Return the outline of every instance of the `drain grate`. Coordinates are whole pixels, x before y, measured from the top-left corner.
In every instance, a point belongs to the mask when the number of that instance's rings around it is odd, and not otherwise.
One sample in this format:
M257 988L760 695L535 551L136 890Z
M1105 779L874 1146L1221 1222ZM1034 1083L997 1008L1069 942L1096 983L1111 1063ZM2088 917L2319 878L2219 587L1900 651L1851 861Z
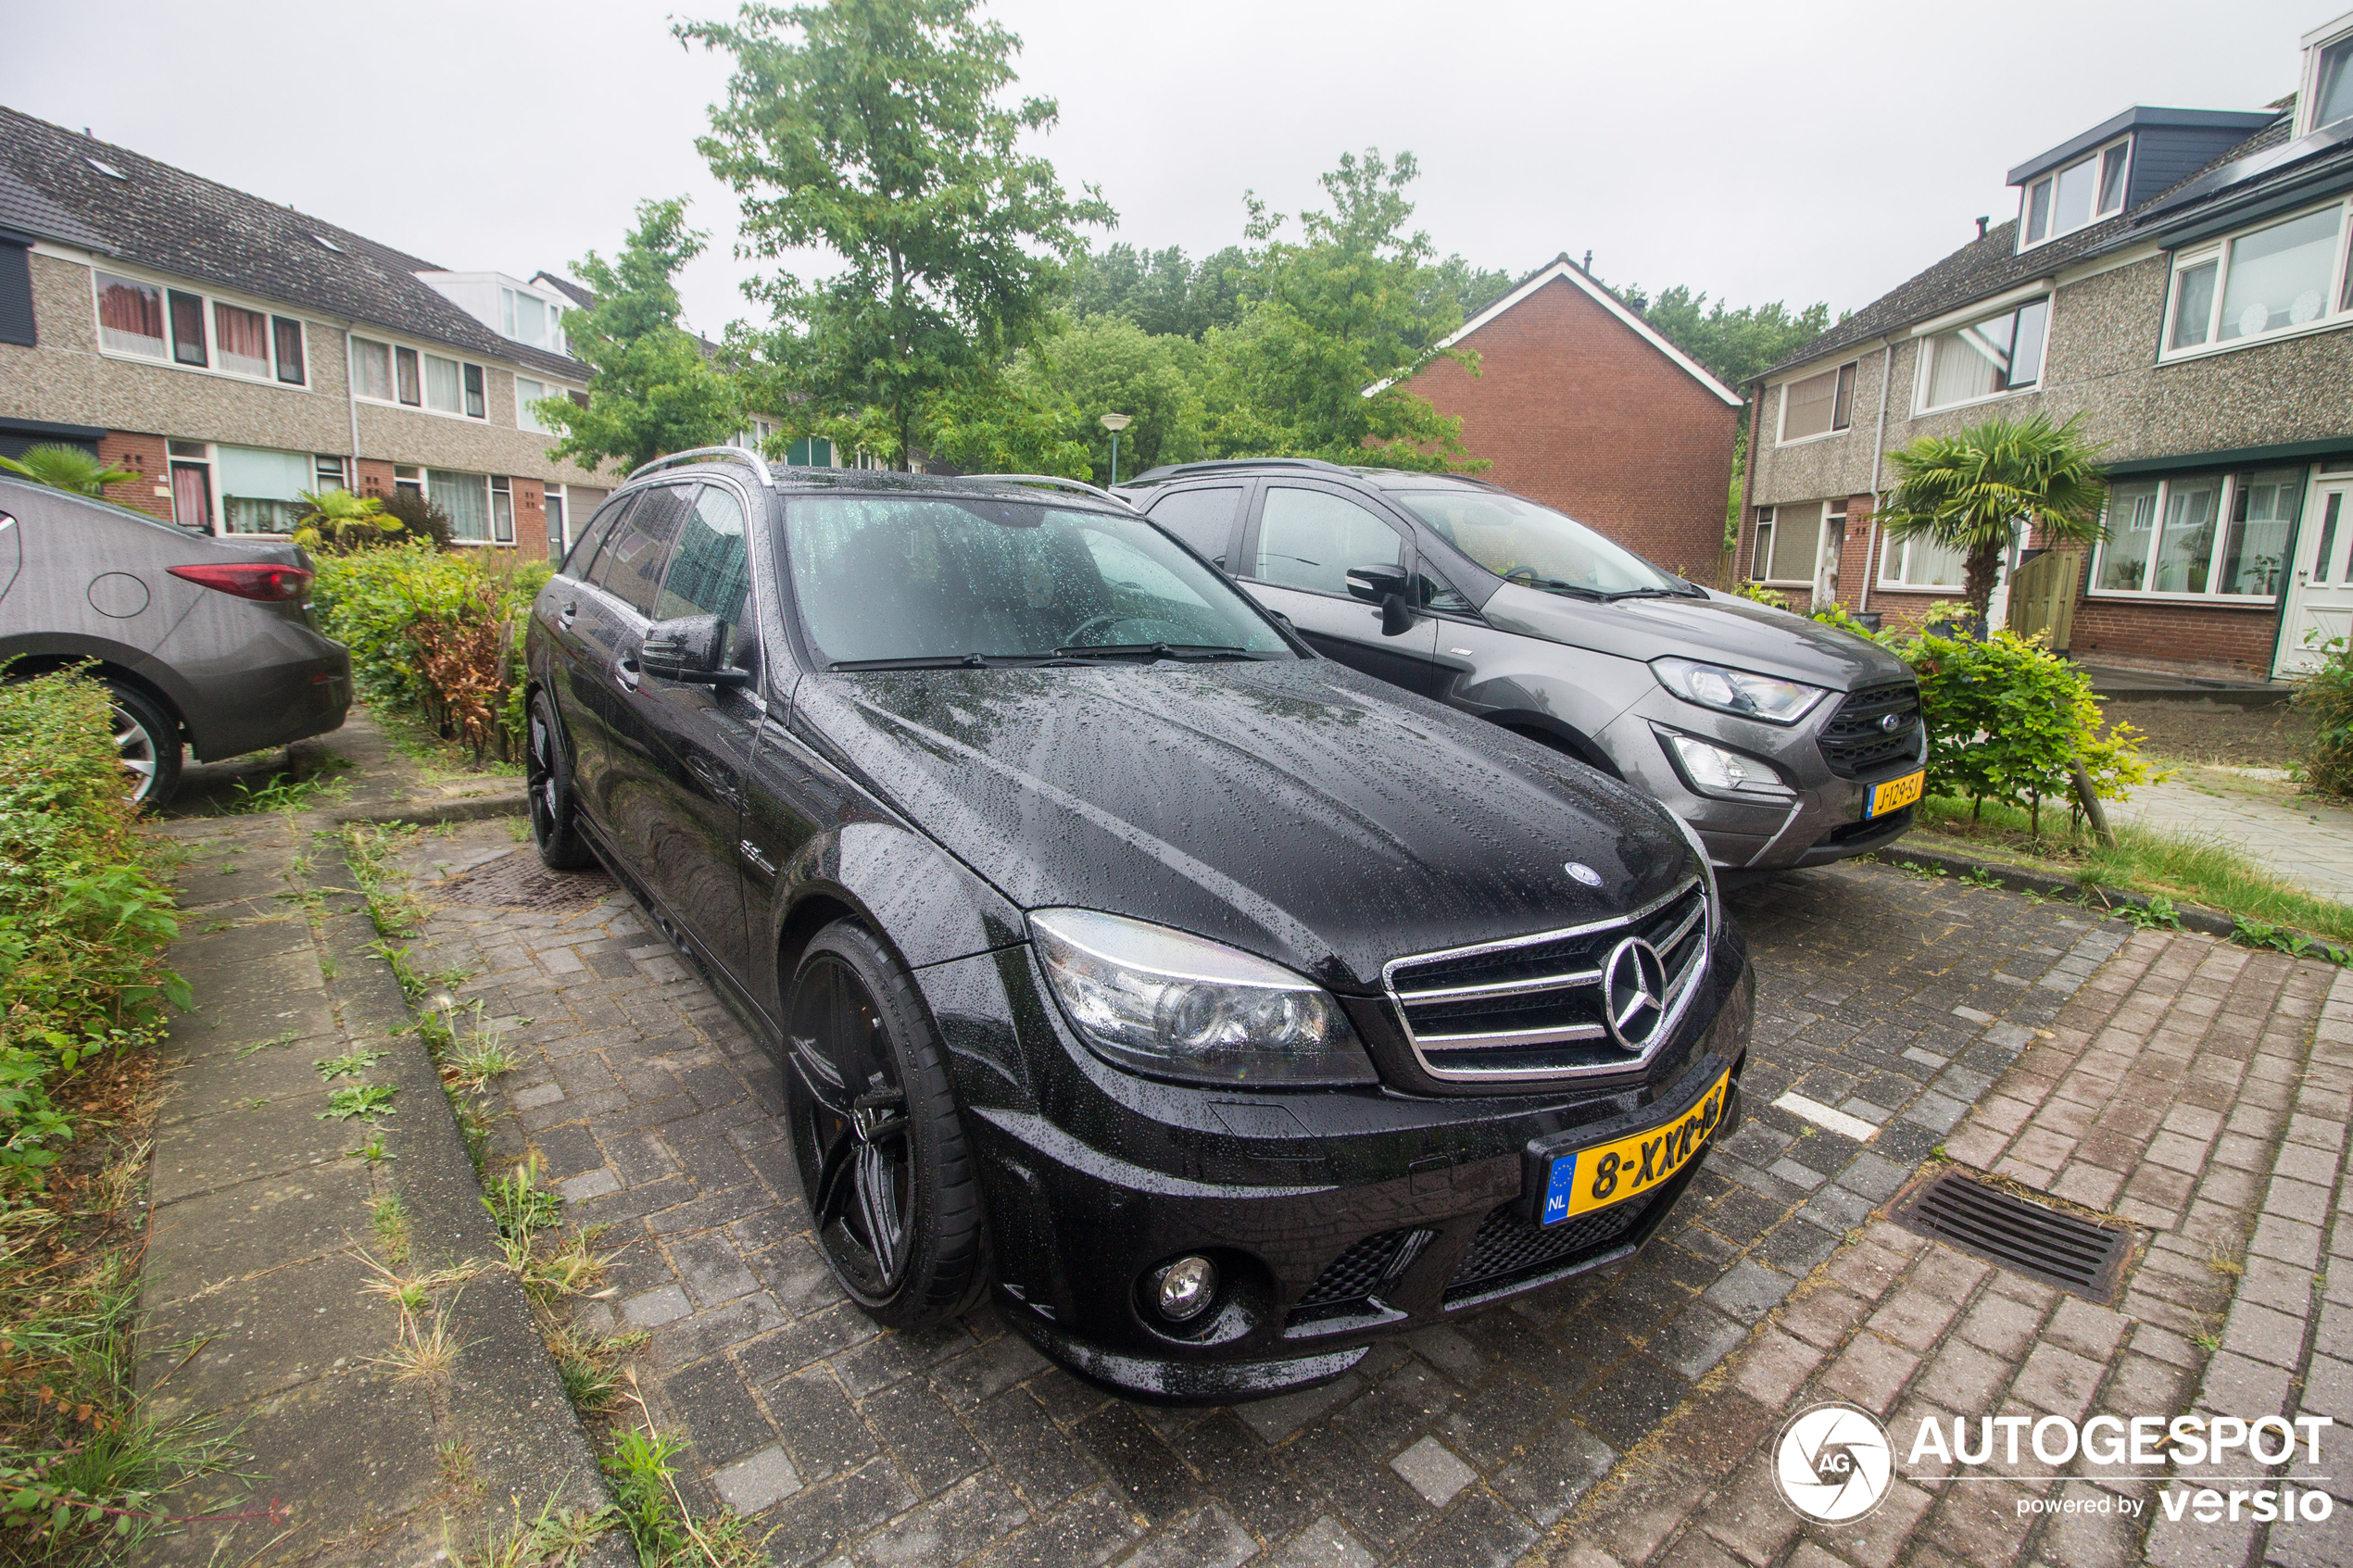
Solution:
M551 913L572 909L603 900L617 891L617 884L601 870L573 872L553 871L539 863L535 856L515 850L429 890L441 902L481 908L497 908Z
M1892 1216L1897 1223L2035 1280L2106 1303L2114 1296L2132 1239L2128 1231L2101 1225L2020 1198L2008 1190L1949 1171L1919 1188Z

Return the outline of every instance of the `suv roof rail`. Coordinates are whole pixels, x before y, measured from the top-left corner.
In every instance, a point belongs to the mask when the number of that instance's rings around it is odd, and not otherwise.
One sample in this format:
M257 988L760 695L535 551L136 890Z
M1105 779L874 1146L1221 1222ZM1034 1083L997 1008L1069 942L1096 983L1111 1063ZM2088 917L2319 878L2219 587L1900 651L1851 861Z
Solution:
M1201 473L1211 473L1239 469L1290 468L1328 472L1353 474L1354 470L1323 459L1294 458L1252 458L1204 460L1158 467L1137 475L1127 483L1133 486L1140 486Z
M663 456L640 466L626 476L624 483L647 474L670 466L697 461L736 461L748 464L756 471L763 487L774 487L774 474L760 455L746 448L730 445L719 445L695 448Z
M967 480L1039 485L1086 494L1100 499L1111 501L1130 510L1134 509L1131 504L1123 497L1087 483L1061 476L1021 473L988 473L960 476Z

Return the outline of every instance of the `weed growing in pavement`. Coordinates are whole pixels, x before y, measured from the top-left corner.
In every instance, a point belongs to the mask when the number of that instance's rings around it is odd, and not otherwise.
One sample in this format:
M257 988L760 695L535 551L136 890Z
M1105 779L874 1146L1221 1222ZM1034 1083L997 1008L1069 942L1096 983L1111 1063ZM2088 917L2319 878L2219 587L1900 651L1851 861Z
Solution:
M258 789L241 779L234 782L239 797L221 806L221 814L253 814L270 811L297 812L322 802L338 798L348 790L349 781L333 776L352 767L348 759L332 752L318 757L313 771L305 773L298 770L272 772Z
M377 931L387 942L410 935L422 923L427 911L409 891L396 861L399 843L417 834L416 827L401 825L380 827L371 824L348 824L343 831L346 857Z
M515 815L502 819L511 841L518 844L528 842L531 836L531 829L529 820L526 816Z
M1948 873L1945 868L1939 866L1931 866L1909 860L1900 862L1900 869L1909 874L1925 879L1945 877Z
M382 1196L368 1200L372 1227L387 1261L396 1269L404 1268L409 1261L411 1246L409 1220L405 1201L396 1191L388 1191Z
M2243 917L2234 918L2233 940L2246 947L2281 951L2294 957L2319 960L2343 967L2353 962L2353 954L2345 947L2317 940L2300 933Z
M277 1048L293 1044L299 1037L298 1031L290 1028L269 1039L251 1043L238 1048L234 1054L235 1060L242 1061L265 1049Z
M387 1052L359 1047L331 1058L314 1060L314 1066L322 1080L331 1083L341 1077L358 1078L383 1059Z
M364 1360L390 1370L397 1380L420 1381L436 1389L445 1386L459 1355L472 1342L459 1343L448 1328L447 1305L435 1309L430 1327L424 1323L422 1303L412 1305L407 1298L396 1297L402 1309L394 1347L387 1355Z
M2208 1263L2210 1272L2226 1278L2238 1278L2244 1274L2245 1269L2242 1261L2225 1256L2218 1244L2210 1248Z
M557 1226L560 1222L560 1207L557 1194L538 1185L540 1162L535 1152L516 1164L510 1176L490 1179L481 1201L493 1217L510 1264L520 1272L532 1258L534 1233Z
M748 1568L765 1561L761 1549L767 1537L751 1537L749 1522L727 1511L696 1521L675 1485L673 1460L685 1444L682 1439L658 1432L643 1401L633 1390L623 1396L636 1407L644 1430L629 1426L618 1433L600 1461L611 1484L621 1525L628 1532L644 1568Z
M478 1498L487 1490L479 1474L474 1457L469 1446L461 1439L436 1443L436 1468L444 1486L453 1491Z
M1972 868L1962 874L1958 879L1962 884L1989 889L2000 889L2004 884L2000 880L1989 874L1982 868Z
M502 1531L486 1532L478 1551L452 1549L451 1560L456 1568L570 1568L595 1540L619 1524L611 1508L559 1510L551 1497L533 1520L522 1520L517 1504L517 1523Z
M359 1146L346 1152L347 1156L362 1159L373 1172L384 1163L396 1159L386 1148L382 1128L371 1124L368 1139Z
M266 1107L270 1102L266 1097L249 1097L241 1099L238 1103L247 1110L258 1110Z
M518 1059L499 1043L494 1034L486 1037L480 1035L445 1060L441 1070L445 1082L460 1088L472 1089L485 1088L492 1080L514 1070L520 1063Z
M2178 909L2171 899L2161 895L2150 897L2145 905L2121 904L2113 910L2116 917L2144 931L2155 929L2182 930L2183 922Z
M619 1405L622 1358L643 1348L651 1336L643 1329L605 1336L583 1336L568 1327L557 1327L547 1331L548 1348L555 1358L566 1392L576 1410L584 1416L608 1415Z
M396 1112L392 1102L398 1092L397 1085L362 1085L333 1090L329 1098L329 1110L319 1114L318 1119L343 1122L358 1119L371 1123Z

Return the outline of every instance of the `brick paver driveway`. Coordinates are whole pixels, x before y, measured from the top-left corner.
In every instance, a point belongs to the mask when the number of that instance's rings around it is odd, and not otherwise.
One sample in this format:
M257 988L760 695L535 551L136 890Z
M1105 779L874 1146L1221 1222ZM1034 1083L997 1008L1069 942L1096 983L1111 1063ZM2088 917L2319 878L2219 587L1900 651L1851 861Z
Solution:
M579 1309L585 1328L634 1325L651 1331L644 1385L659 1419L690 1436L689 1478L775 1530L768 1548L780 1563L1040 1563L1324 1564L1507 1562L1522 1553L1891 1193L2127 934L2076 910L1869 865L1806 872L1732 899L1755 947L1761 983L1747 1124L1711 1158L1667 1232L1614 1280L1564 1286L1376 1349L1349 1375L1321 1389L1230 1410L1160 1410L1108 1397L1048 1364L988 1308L930 1336L881 1335L836 1291L811 1241L764 1057L605 878L547 878L500 823L420 839L409 853L422 893L439 905L422 941L425 966L475 971L460 992L507 1020L524 1064L504 1081L516 1115L502 1134L509 1155L535 1146L567 1199L571 1223L610 1225L618 1297ZM1770 1106L1786 1090L1881 1126L1869 1148Z

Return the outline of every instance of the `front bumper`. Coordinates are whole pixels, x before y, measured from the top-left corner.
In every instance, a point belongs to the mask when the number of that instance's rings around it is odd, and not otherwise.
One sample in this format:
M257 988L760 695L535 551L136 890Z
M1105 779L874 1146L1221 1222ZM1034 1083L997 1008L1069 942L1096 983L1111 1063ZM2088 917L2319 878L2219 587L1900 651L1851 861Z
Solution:
M1534 1223L1530 1144L1592 1145L1680 1116L1727 1070L1734 1076L1714 1137L1731 1132L1754 1008L1754 977L1738 935L1719 932L1703 993L1641 1082L1496 1097L1421 1098L1386 1089L1269 1092L1162 1085L1112 1070L1068 1036L1024 947L917 972L949 1043L986 1187L1000 1303L1009 1322L1072 1372L1139 1398L1176 1402L1221 1401L1277 1393L1340 1375L1382 1336L1457 1317L1513 1296L1627 1261L1663 1224L1705 1158L1697 1155L1646 1196L1547 1228ZM1195 1252L1216 1262L1221 1282L1214 1306L1189 1324L1169 1325L1149 1309L1141 1283L1157 1266ZM1032 1095L1007 1096L1014 1053Z
M1912 753L1849 778L1832 771L1823 754L1819 734L1842 698L1837 693L1788 730L1713 711L1659 691L1647 695L1608 726L1600 740L1628 781L1654 796L1697 831L1713 862L1724 872L1771 872L1825 863L1881 848L1910 827L1915 812L1906 808L1870 821L1865 816L1873 788L1926 765L1925 731ZM1696 788L1669 755L1667 736L1686 734L1766 762L1787 788L1781 797L1729 799Z

